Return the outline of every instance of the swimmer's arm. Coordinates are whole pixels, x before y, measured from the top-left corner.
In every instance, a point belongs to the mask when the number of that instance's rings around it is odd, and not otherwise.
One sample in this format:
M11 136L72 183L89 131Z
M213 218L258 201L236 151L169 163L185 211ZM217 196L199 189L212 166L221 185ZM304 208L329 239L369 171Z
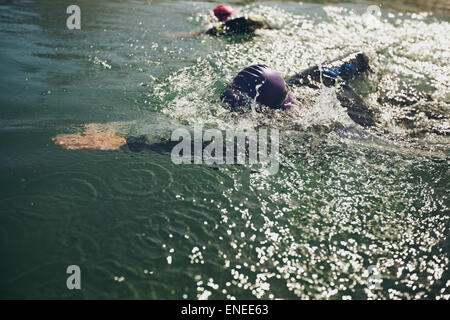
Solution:
M180 39L185 38L198 36L204 33L200 32L201 31L194 31L192 32L179 33L165 34L166 37L171 38Z
M375 126L375 114L361 97L348 85L344 84L339 87L336 93L337 97L341 104L347 111L347 113L352 120L358 124L364 127Z
M150 142L148 137L144 135L135 137L127 137L119 135L118 132L128 131L127 130L131 124L127 122L114 122L110 123L92 123L84 125L82 132L80 133L64 135L58 135L51 140L57 145L68 150L129 150L134 152L138 152L145 149L149 149L154 151L163 153L171 150L179 141L170 142L170 134L165 133L155 130L151 135L152 142Z
M104 151L119 150L129 150L133 152L139 152L145 150L150 150L161 153L170 153L174 146L180 143L180 141L171 141L170 139L159 137L157 142L150 142L147 136L143 135L135 137L124 137L120 136L116 133L117 129L117 125L111 124L92 123L84 126L84 130L82 133L57 136L51 139L55 144L67 150L100 150Z
M158 143L150 143L145 136L133 137L126 137L128 138L121 137L111 132L106 133L98 132L86 132L86 131L81 134L62 135L52 138L55 144L67 150L100 150L104 151L119 150L123 150L127 149L134 152L139 152L148 149L158 152L170 152L175 145L179 143L179 141L171 142L173 141L162 141Z
M162 139L157 142L150 142L145 134L137 137L130 137L126 139L126 145L130 151L135 152L140 152L146 150L154 151L155 152L164 154L165 153L171 153L174 147L182 142L181 140L177 140L173 141L170 139ZM202 147L202 150L212 142L210 141L199 141ZM189 141L191 152L196 148L194 140Z
M351 80L358 75L367 71L371 71L367 55L362 52L355 52L330 62L324 62L321 66L316 65L298 73L291 77L291 79L287 81L290 85L303 86L308 86L317 89L322 82L326 87L334 86L339 81L347 81ZM344 72L346 65L353 65L353 72Z
M168 139L164 139L158 142L150 143L146 135L136 137L131 137L126 139L126 144L129 150L133 152L139 152L147 150L163 154L171 154L175 147L181 143L183 144L179 154L176 152L175 156L188 156L183 153L188 152L189 156L193 157L193 154L198 147L201 146L201 152L200 157L204 157L203 152L207 146L213 142L208 140L202 141L192 139L186 143L190 144L190 149L185 150L186 145L184 140L177 140L173 141ZM222 147L222 155L227 155L231 150L235 164L243 157L249 157L250 152L249 143L248 141L243 148L239 148L238 136L235 136L231 145L229 140L223 140ZM244 140L249 138L244 133ZM227 134L226 132L222 132L224 138ZM252 142L256 144L256 140Z
M81 134L59 135L53 138L52 141L57 145L69 150L117 150L126 145L126 139L116 134L115 131L118 128L112 124L104 124L92 123L84 126L84 130Z
M170 153L175 146L181 142L179 141L173 141L166 139L156 142L151 143L148 139L146 135L142 135L135 137L130 137L126 138L126 145L130 151L135 152L140 152L144 150L149 150L154 151L160 153Z
M52 139L56 145L60 146L68 150L128 150L134 152L139 152L147 150L163 154L170 154L175 146L183 142L178 140L174 141L166 137L156 142L150 142L146 135L123 138L111 131L103 132L96 131L91 128L92 124L85 126L89 128L81 134L77 134L58 136ZM235 161L236 163L238 155L243 152L248 156L249 150L246 144L245 150L239 150L237 139L233 145ZM201 145L201 150L204 150L212 141L198 141ZM189 142L191 153L197 148L195 140ZM224 142L222 153L227 155L228 142ZM105 128L105 125L95 124L95 128ZM224 137L227 134L223 133ZM183 150L183 152L188 150Z

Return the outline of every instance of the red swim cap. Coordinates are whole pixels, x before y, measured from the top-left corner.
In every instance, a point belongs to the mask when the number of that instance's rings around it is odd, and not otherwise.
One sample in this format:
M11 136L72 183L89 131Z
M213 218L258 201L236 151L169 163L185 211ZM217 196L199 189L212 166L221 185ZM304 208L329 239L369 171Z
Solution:
M213 11L215 16L219 21L223 22L229 19L231 16L236 10L235 8L231 6L226 4L224 4L217 6Z

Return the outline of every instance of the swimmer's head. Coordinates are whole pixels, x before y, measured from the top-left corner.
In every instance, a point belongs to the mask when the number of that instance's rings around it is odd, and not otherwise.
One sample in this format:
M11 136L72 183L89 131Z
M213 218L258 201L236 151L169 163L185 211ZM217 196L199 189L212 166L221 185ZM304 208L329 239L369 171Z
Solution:
M226 4L223 4L218 6L212 11L217 19L221 22L227 21L237 10L237 9L231 6Z
M250 66L244 69L236 76L231 84L227 88L221 97L222 101L228 104L232 107L245 106L249 98L255 100L259 103L274 109L288 109L292 104L292 97L288 92L288 88L283 78L280 73L266 65L261 64Z

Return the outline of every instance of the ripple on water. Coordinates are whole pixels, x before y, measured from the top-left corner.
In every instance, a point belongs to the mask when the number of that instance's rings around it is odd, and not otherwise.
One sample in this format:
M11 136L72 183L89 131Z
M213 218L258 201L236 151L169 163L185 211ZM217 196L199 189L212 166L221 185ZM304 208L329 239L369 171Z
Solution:
M135 7L117 5L108 12L107 32L101 27L95 35L109 40L90 50L90 69L103 86L123 89L127 84L128 101L136 101L135 83L149 81L145 70L154 68L165 75L151 83L151 93L135 108L144 113L150 99L152 108L183 124L207 124L222 129L255 127L261 124L297 132L287 134L279 174L270 176L250 166L174 166L169 156L146 152L76 152L81 161L69 168L27 180L21 194L0 200L1 216L0 238L3 252L15 259L15 267L7 270L15 284L8 293L42 297L42 291L61 297L70 293L56 289L65 279L56 278L70 261L82 262L86 277L83 298L285 298L448 298L448 157L416 152L400 152L399 141L387 139L391 135L409 139L401 148L411 148L410 137L435 142L432 130L419 134L424 129L444 128L436 115L447 116L449 77L447 38L448 23L428 14L405 14L383 11L382 20L368 23L363 13L367 7L349 5L344 8L319 4L282 3L246 6L242 11L262 16L284 28L277 31L265 31L250 42L219 39L162 40L147 50L141 44L150 37L153 16L144 10L133 18L145 20L137 29L126 29L138 22L118 25L109 17L122 17ZM251 114L235 117L219 103L220 92L241 68L253 63L267 63L287 76L305 68L356 50L366 50L371 59L375 72L354 86L381 113L379 124L371 134L359 134L357 130L339 135L334 132L352 124L333 96L333 88L322 93L294 90L302 108L287 118L274 113L274 120ZM441 106L416 107L416 127L407 127L410 110L393 111L393 107L378 99L392 88L410 87L411 83L428 92ZM368 288L371 265L378 267L382 279L381 288ZM212 43L224 48L205 55L200 48ZM129 115L130 109L117 102L122 111L115 115L108 113L105 119ZM168 60L183 56L184 62L167 71ZM82 44L75 42L74 46L81 48L74 58L88 57ZM128 73L136 81L126 82L119 71ZM97 89L91 95L106 100ZM194 24L205 26L203 20L195 18ZM56 59L48 55L40 55L38 59ZM70 80L79 82L79 74ZM201 56L196 61L191 52ZM68 260L60 263L61 255Z
M140 159L134 162L132 161L117 165L116 171L117 169L118 174L110 178L111 191L115 193L118 198L129 196L135 198L145 198L159 193L163 190L170 188L173 181L172 173L165 165L153 160L151 155L145 153L146 159Z

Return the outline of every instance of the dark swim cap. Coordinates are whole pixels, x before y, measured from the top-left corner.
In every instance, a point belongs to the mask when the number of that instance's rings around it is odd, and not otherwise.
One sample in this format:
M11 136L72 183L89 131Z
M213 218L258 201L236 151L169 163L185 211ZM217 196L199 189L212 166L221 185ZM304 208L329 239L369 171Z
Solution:
M240 72L239 73L221 96L222 101L228 103L232 108L245 105L248 101L248 98L255 99L260 103L274 109L280 108L284 109L289 107L292 102L292 98L288 93L288 88L281 74L266 65L260 64L247 67Z
M226 4L224 4L217 6L213 11L213 12L217 19L221 22L223 22L229 19L236 10L235 8L231 6Z

